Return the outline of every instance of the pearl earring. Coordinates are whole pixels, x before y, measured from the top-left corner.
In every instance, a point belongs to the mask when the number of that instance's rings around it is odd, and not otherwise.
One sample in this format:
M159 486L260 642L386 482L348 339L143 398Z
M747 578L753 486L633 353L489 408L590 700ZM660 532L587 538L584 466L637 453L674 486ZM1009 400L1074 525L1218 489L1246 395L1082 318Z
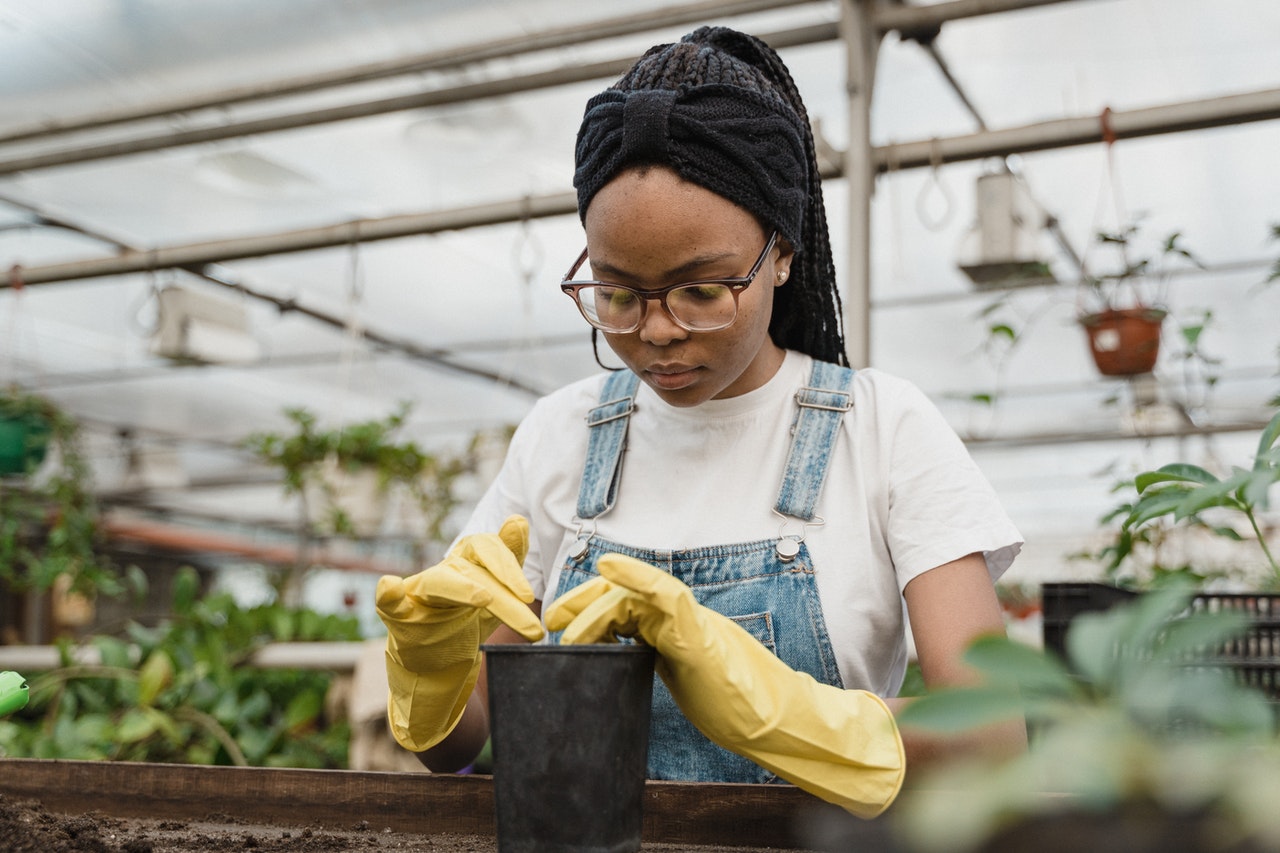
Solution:
M788 274L787 270L779 270L777 273L777 279L779 283L783 283L787 280Z

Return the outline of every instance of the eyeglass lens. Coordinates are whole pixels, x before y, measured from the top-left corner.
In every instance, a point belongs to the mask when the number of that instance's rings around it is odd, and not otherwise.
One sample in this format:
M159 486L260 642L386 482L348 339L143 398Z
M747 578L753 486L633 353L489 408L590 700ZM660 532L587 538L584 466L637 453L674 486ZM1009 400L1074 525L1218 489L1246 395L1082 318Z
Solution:
M730 325L736 317L737 303L731 288L726 285L711 283L699 283L675 288L667 292L662 301L673 318L681 325L692 330L716 330ZM578 301L587 317L595 324L607 330L630 331L640 326L646 300L634 292L617 286L599 284L581 288L578 292Z

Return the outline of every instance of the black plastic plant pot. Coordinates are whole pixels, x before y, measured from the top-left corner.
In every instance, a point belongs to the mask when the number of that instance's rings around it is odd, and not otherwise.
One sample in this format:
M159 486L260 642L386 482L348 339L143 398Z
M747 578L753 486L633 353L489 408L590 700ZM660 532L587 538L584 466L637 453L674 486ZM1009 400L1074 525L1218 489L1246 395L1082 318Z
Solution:
M485 645L488 673L498 853L632 853L641 849L642 816L654 664L654 649L638 644L603 644L595 645Z

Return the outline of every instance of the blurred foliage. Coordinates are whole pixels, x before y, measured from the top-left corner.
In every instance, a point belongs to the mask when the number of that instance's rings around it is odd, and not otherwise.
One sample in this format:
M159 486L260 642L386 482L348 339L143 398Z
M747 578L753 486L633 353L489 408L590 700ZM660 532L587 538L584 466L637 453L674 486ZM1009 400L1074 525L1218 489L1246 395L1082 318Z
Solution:
M94 494L90 466L82 450L80 424L48 399L11 388L0 391L0 419L12 419L32 426L25 461L25 470L8 477L0 477L0 579L16 590L48 590L60 576L68 577L72 590L92 596L98 593L116 595L123 591L116 568L98 549L100 510ZM56 451L56 463L36 474L47 450Z
M318 526L320 533L350 536L357 533L351 518L341 506L334 483L324 475L325 465L333 465L347 472L370 470L377 474L379 489L384 493L396 486L404 488L422 513L429 539L437 542L448 538L443 525L459 503L453 492L457 478L475 469L477 448L484 436L477 436L465 453L454 455L428 453L412 441L397 438L412 410L409 403L402 403L388 417L344 425L333 429L320 429L316 415L303 408L285 409L285 416L294 425L291 432L258 432L247 436L242 445L265 462L282 470L285 493L304 494L308 485L315 485L325 500L324 519Z
M966 661L985 676L982 686L936 691L911 703L900 715L901 724L947 733L966 732L998 721L1023 716L1033 737L1028 751L1011 759L968 757L943 764L904 793L892 816L909 849L934 852L978 850L1009 828L1050 816L1072 816L1076 823L1109 818L1130 808L1165 815L1156 822L1188 818L1209 837L1185 839L1184 850L1241 849L1232 845L1263 841L1265 850L1280 841L1280 812L1273 806L1280 789L1280 746L1275 737L1275 709L1262 694L1242 685L1213 655L1243 631L1248 619L1238 611L1191 609L1192 590L1187 585L1172 584L1107 612L1077 615L1067 636L1067 659L998 636L979 639L967 650Z
M99 652L99 664L77 664L68 643L61 644L61 667L30 678L30 701L26 709L0 722L0 754L17 757L318 768L345 768L350 728L345 720L326 720L323 707L334 675L322 671L252 668L250 656L267 643L303 641L359 641L360 633L356 618L268 604L243 609L226 593L198 597L199 581L194 569L183 568L175 578L173 615L153 628L130 622L120 636L93 636L85 642Z

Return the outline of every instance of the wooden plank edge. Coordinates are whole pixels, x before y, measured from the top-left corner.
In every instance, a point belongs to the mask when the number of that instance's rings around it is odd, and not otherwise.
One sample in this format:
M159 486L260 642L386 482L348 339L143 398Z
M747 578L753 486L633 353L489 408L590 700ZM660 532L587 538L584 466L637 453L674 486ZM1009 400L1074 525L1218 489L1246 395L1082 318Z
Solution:
M119 762L0 758L0 792L17 799L37 800L52 811L63 813L99 812L110 816L203 821L228 816L255 823L349 829L362 824L409 833L430 834L495 835L495 808L492 776L184 765ZM790 848L805 846L824 824L849 832L850 815L792 786L650 781L646 783L642 838L655 843ZM853 823L859 835L878 835L885 830L879 821Z

